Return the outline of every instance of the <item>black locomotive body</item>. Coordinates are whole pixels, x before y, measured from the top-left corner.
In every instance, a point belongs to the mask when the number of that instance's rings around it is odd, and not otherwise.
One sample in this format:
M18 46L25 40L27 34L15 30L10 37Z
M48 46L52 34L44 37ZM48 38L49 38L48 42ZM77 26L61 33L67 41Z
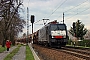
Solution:
M38 35L37 34L38 38L37 40L38 44L39 44L51 46L59 46L60 47L65 46L68 40L67 29L66 24L60 24L56 22L52 23L54 22L50 23L46 25L40 29L39 29L37 33Z

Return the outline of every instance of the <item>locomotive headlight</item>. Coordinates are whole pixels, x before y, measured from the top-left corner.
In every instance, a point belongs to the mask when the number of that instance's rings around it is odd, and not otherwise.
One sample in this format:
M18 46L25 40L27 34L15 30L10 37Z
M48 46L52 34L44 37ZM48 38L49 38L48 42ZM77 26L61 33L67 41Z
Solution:
M51 31L51 35L53 36L55 32L53 31Z
M66 38L66 35L63 35L63 38Z
M53 35L52 38L54 38Z

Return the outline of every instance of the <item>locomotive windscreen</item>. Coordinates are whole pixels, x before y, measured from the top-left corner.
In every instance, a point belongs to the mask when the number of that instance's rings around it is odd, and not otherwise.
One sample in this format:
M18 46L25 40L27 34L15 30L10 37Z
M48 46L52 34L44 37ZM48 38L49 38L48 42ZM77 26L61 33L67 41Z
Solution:
M56 30L65 30L66 28L67 27L63 24L52 24L51 26L51 30L55 31Z

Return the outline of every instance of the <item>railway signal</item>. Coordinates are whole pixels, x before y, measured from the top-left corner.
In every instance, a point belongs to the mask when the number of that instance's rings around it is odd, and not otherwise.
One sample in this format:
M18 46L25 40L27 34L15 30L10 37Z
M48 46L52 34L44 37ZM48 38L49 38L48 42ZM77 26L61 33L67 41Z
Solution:
M34 15L31 15L31 19L32 27L32 35L33 33L33 24L35 20L35 19ZM32 36L32 43L33 41L33 34Z
M33 14L32 16L31 14L31 23L34 23L34 19L35 19Z

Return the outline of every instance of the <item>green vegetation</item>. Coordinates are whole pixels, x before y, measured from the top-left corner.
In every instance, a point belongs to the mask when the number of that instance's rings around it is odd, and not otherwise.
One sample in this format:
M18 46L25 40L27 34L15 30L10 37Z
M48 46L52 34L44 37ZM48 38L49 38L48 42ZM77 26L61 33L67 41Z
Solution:
M75 41L76 44L74 45L78 46L86 47L90 47L90 40L83 40L79 41ZM70 45L73 46L74 44L74 41L70 40L68 40L68 44L66 45Z
M20 45L19 44L17 48L16 48L11 52L9 52L11 53L7 55L4 59L5 60L12 60L12 57L18 52L20 47L22 46Z
M85 40L77 42L80 43L77 45L81 46L90 47L90 40Z
M34 57L28 45L26 47L26 60L34 60Z
M1 46L0 47L0 53L6 50L6 48Z
M76 21L78 22L73 22L72 26L73 25L74 26L70 28L69 32L70 34L78 39L81 39L82 40L84 35L85 35L88 30L84 27L85 25L79 20Z

